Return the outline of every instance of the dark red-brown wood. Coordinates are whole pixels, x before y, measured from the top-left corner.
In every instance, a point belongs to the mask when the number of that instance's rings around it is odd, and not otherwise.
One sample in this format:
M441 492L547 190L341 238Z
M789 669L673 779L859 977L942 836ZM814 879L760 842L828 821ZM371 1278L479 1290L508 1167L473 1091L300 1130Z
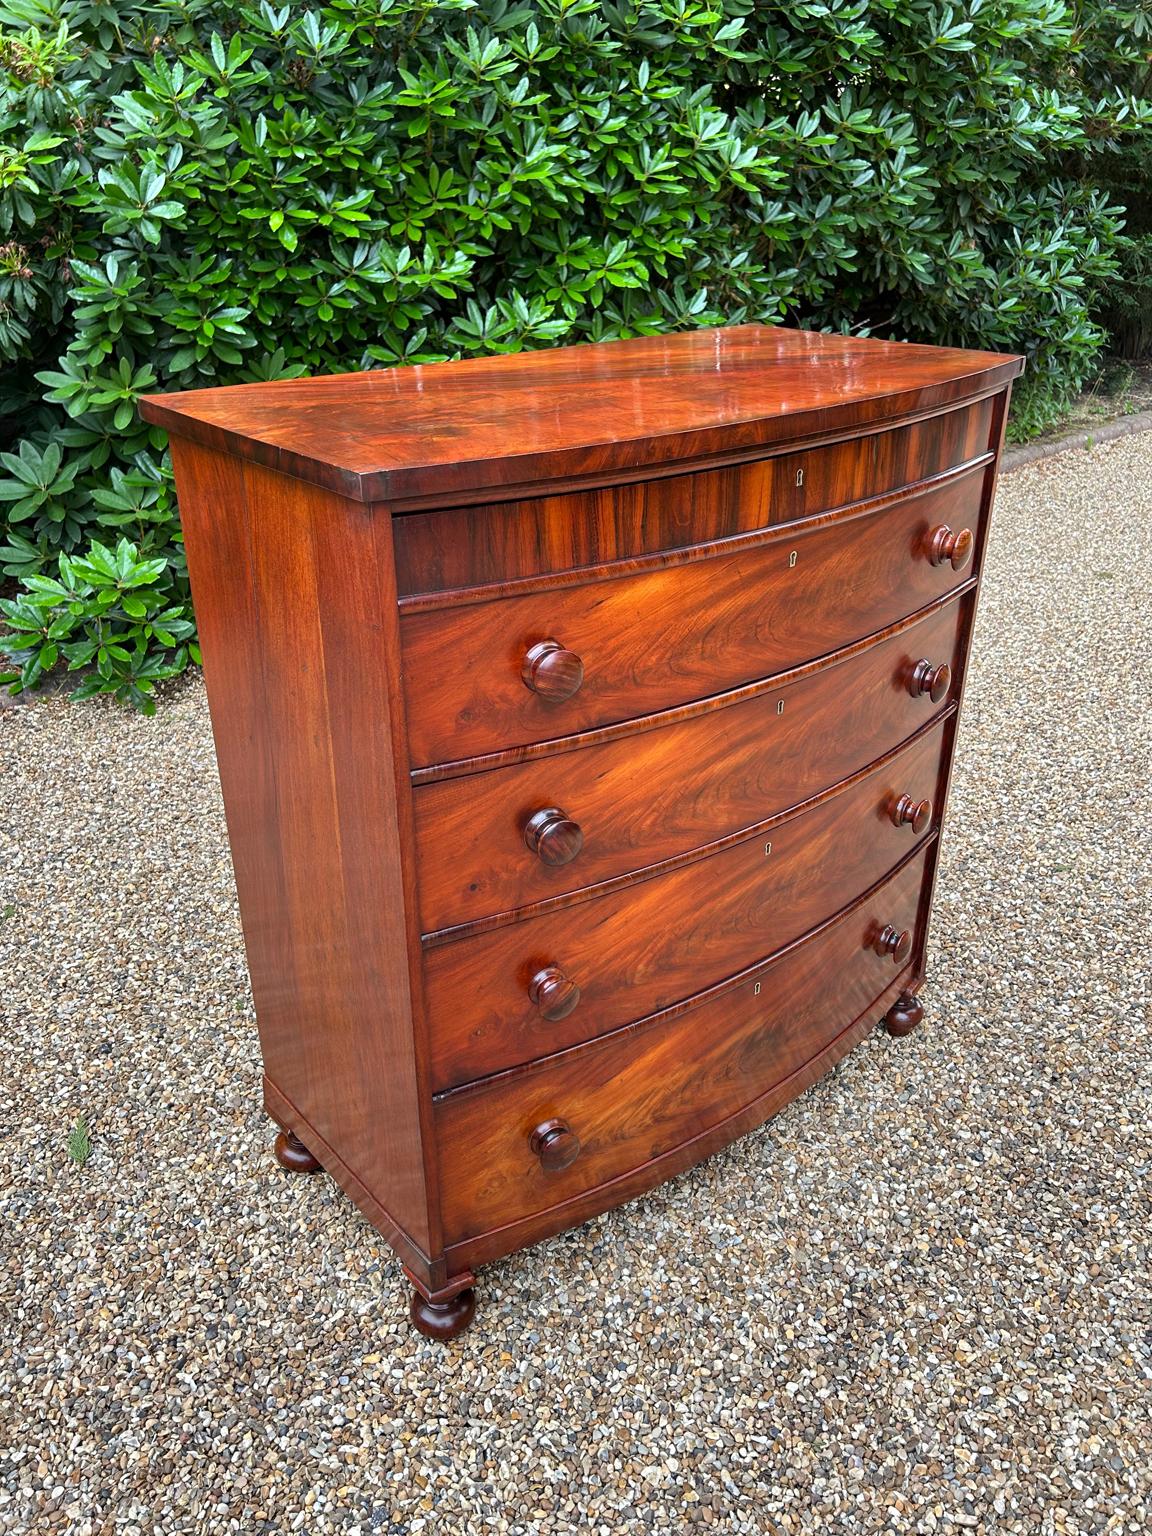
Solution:
M566 1019L581 1001L581 989L557 965L549 964L536 969L529 979L525 991L529 1002L533 1004L541 1020L551 1025ZM461 995L460 1004L466 1006L476 992L472 991ZM474 984L477 974L484 982L488 979L481 970L471 978Z
M410 817L402 714L397 706L397 617L387 522L326 492L177 440L173 444L186 551L195 594L216 746L265 1069L293 1107L284 1129L297 1131L309 1147L338 1146L341 1163L424 1253L438 1247L428 1190L419 1056L424 1042L412 1029L412 904L406 903L401 816Z
M521 680L529 690L542 700L551 703L565 702L579 690L583 681L583 661L576 653L566 649L554 640L545 640L526 647L521 666Z
M294 1132L283 1130L275 1137L274 1152L277 1161L286 1171L296 1173L313 1173L322 1171L322 1164L308 1149Z
M890 807L890 817L896 827L909 826L917 835L923 832L931 822L932 814L932 801L927 798L916 800L914 796L905 793L898 796Z
M553 1118L536 1127L529 1137L529 1147L545 1173L558 1173L571 1166L580 1154L581 1142L564 1119Z
M915 994L902 993L885 1015L884 1022L888 1033L895 1038L900 1038L911 1033L922 1023L924 1016L924 1009L920 1000Z
M403 595L433 594L558 573L699 545L822 513L829 509L889 493L976 459L988 451L994 396L899 427L852 430L848 438L717 469L603 485L577 492L411 513L397 518L395 530L398 591Z
M204 446L218 448L363 501L451 500L478 492L630 471L723 455L757 455L781 442L888 421L962 401L1008 384L1021 368L1016 358L752 325L445 364L142 397L145 418Z
M936 706L928 697L912 696L906 679L921 651L957 664L969 607L960 598L888 637L780 686L766 685L750 696L645 730L507 767L421 786L414 794L421 919L425 933L476 922L618 878L744 831L866 766L930 720ZM557 807L580 831L580 850L564 863L548 864L528 850L524 829Z
M584 585L537 589L493 601L490 594L458 607L404 613L400 624L412 763L420 766L486 753L508 745L556 738L726 691L821 656L889 625L953 589L962 580L947 563L933 565L929 557L928 533L944 518L977 519L987 471L976 469L872 509L758 535L694 551L691 561L664 557L604 569ZM551 636L582 658L580 691L557 703L523 687L524 657L543 635Z
M460 1084L563 1049L659 1012L687 996L715 985L789 944L867 890L912 849L917 834L893 827L891 803L910 790L920 801L937 793L951 736L951 716L890 757L798 814L792 812L702 860L695 860L648 880L627 883L613 893L433 948L425 956L425 981L433 1084L438 1090ZM548 975L563 1007L547 1012L533 998L536 978Z
M570 863L581 853L583 846L583 833L578 823L571 819L559 807L547 807L533 812L524 822L523 839L525 846L547 868L558 868Z
M430 1301L418 1290L413 1291L410 1303L410 1318L414 1327L424 1336L438 1342L448 1342L459 1336L473 1320L476 1303L475 1290L470 1286L441 1301Z
M169 427L265 1068L264 1093L283 1167L330 1173L398 1252L414 1288L411 1319L429 1338L451 1339L472 1320L475 1266L629 1198L733 1139L803 1090L880 1021L896 1036L919 1024L926 939L955 730L1014 358L746 327L451 365L148 398L143 414Z
M444 1177L442 1207L447 1241L453 1243L559 1204L648 1161L697 1136L741 1110L824 1049L883 993L892 976L892 959L875 953L874 934L887 925L905 931L917 926L925 877L924 856L918 855L893 878L818 935L796 946L770 965L751 970L742 984L672 1017L660 1017L437 1100L437 1125ZM542 1160L535 1147L538 1127L560 1122L579 1143L579 1155L555 1167Z

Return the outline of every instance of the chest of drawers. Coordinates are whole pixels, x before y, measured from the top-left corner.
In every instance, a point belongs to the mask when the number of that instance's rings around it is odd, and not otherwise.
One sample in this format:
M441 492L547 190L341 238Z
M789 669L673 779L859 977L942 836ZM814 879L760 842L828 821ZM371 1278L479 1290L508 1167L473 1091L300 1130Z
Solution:
M1020 359L750 326L435 366L148 397L143 414L169 430L265 1069L265 1099L285 1168L329 1171L394 1247L413 1282L412 1320L425 1334L447 1339L470 1321L477 1266L628 1199L755 1127L824 1073L881 1020L894 1035L915 1027L943 805L1008 396Z

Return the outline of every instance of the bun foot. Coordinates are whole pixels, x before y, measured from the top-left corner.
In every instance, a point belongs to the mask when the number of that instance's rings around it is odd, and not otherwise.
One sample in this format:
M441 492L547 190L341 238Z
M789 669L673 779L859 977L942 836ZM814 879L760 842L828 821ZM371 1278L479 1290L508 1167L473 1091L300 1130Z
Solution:
M474 1316L476 1301L474 1288L469 1287L447 1300L440 1302L429 1301L418 1291L413 1291L410 1307L410 1319L418 1332L430 1339L446 1342L458 1337L470 1324Z
M902 993L884 1017L884 1023L890 1036L899 1038L908 1035L922 1023L924 1016L924 1007L914 994Z
M274 1146L274 1154L281 1167L288 1171L296 1173L313 1173L322 1171L322 1165L292 1131L281 1131L276 1138Z

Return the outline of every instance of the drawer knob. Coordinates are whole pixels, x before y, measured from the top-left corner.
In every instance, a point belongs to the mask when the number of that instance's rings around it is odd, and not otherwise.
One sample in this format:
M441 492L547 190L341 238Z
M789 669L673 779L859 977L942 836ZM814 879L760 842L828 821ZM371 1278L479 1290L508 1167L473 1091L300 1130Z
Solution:
M940 702L947 694L951 685L951 668L945 663L934 665L927 659L918 660L912 669L909 686L911 694L915 697L926 695L935 703Z
M570 1166L580 1154L581 1146L579 1139L570 1126L563 1119L552 1119L537 1127L530 1139L531 1150L539 1157L542 1168L547 1172L559 1172Z
M548 639L532 646L525 654L521 670L521 676L526 686L544 700L551 702L562 702L573 696L581 687L584 675L583 663L579 655L561 646L557 641Z
M555 965L549 965L538 971L531 979L528 990L531 1001L538 1008L543 1019L548 1022L560 1022L574 1010L581 1000L581 989Z
M890 956L897 965L901 965L909 958L912 948L912 933L907 930L898 930L890 925L885 925L874 942L873 946L877 954Z
M929 563L936 567L948 561L955 572L963 569L971 560L974 548L974 536L971 530L966 528L955 531L945 523L932 529L926 539Z
M915 800L912 796L905 794L899 797L892 807L891 813L892 821L897 827L910 826L916 835L923 833L930 824L933 811L932 803L930 799Z
M537 855L544 864L555 867L563 866L576 858L583 846L583 834L579 825L557 807L538 810L528 821L524 830L524 839L528 848Z

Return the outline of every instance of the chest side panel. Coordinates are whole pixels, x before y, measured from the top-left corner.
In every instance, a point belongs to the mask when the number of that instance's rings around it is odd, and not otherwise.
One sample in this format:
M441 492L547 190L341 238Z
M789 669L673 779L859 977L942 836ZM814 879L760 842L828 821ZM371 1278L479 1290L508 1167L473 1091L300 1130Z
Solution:
M401 870L407 790L395 732L399 714L387 659L395 657L395 599L387 525L365 507L263 468L176 441L172 449L232 852L266 1073L283 1117L283 1101L324 1144L372 1199L425 1251L434 1235L429 1226L409 950L411 913Z

